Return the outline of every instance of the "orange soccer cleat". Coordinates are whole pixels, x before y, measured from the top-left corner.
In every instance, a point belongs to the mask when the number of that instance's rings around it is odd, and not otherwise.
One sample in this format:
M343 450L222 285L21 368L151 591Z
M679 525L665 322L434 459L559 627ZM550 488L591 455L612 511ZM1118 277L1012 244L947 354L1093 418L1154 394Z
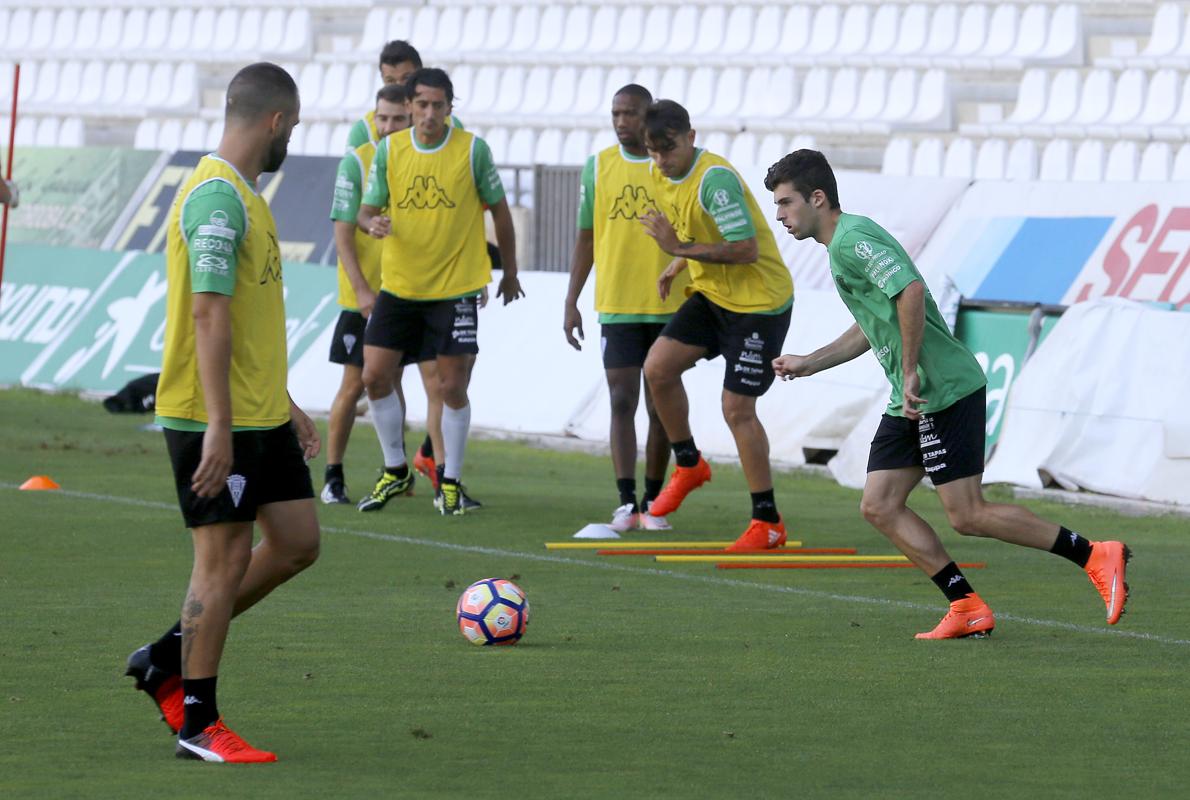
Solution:
M153 665L149 656L150 645L145 645L134 652L128 657L126 675L134 677L136 681L135 688L144 692L152 699L159 709L161 716L173 733L177 734L183 724L184 714L184 698L181 676L164 672Z
M733 544L726 548L729 551L749 551L778 548L785 544L787 540L786 531L782 517L776 524L756 519L752 519L747 529Z
M1085 568L1087 575L1102 597L1105 603L1107 623L1113 625L1117 623L1124 612L1129 593L1129 587L1125 579L1127 564L1131 557L1131 550L1120 541L1092 542L1091 555Z
M660 517L664 517L676 511L689 493L703 484L711 480L711 471L708 463L700 456L698 463L693 467L685 467L677 466L663 490L650 504L650 514Z
M971 637L982 638L989 636L995 627L994 613L978 595L973 593L950 604L950 610L932 631L916 634L915 639L946 639Z
M274 753L253 748L227 727L220 718L197 735L187 739L178 738L176 753L178 758L220 763L269 763L277 760Z
M435 460L432 456L424 456L419 449L415 454L412 464L415 470L430 480L432 486L436 491L438 488L438 479Z

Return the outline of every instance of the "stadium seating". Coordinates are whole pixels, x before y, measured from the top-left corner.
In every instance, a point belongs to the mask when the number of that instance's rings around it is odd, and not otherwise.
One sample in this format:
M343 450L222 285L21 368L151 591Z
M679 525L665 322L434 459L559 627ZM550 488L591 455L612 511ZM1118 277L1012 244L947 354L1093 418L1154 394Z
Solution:
M447 67L456 83L456 111L472 129L494 132L497 156L530 163L581 163L596 143L609 139L607 101L617 87L634 80L687 105L701 138L735 160L763 159L776 145L807 134L847 165L911 174L1024 179L1037 175L1147 181L1177 174L1190 133L1190 12L1186 3L1145 0L1011 0L1001 3L934 0L834 3L811 0L654 0L646 4L565 0L432 0L385 5L363 0L285 0L279 3L227 0L207 6L184 0L14 1L0 8L0 104L11 99L11 58L22 60L21 112L37 119L21 128L27 141L85 142L89 125L142 147L212 142L223 112L217 91L238 63L263 58L280 61L295 75L303 95L303 120L291 151L314 154L341 153L347 128L371 103L377 84L374 58L385 41L401 37L416 43L428 62Z

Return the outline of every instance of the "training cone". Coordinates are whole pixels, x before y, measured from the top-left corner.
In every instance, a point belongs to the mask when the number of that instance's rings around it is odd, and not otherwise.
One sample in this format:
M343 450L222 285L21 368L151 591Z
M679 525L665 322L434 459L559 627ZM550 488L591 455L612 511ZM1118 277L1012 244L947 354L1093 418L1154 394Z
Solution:
M30 477L30 478L20 485L19 490L57 490L62 489L60 485L48 476L40 475Z

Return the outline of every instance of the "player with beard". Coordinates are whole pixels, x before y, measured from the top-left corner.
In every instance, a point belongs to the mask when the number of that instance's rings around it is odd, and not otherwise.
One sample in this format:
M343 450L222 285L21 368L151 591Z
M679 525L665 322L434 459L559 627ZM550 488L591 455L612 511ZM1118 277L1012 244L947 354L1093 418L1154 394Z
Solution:
M216 153L203 157L176 197L168 219L166 340L156 408L171 460L182 517L193 538L194 562L180 620L157 641L132 653L127 672L154 701L177 738L176 756L211 762L254 763L276 761L275 754L251 747L224 724L216 704L216 678L230 622L317 559L320 535L307 460L317 455L321 443L314 425L287 394L287 347L281 259L275 224L267 203L256 190L259 174L276 171L285 159L289 138L299 119L299 93L291 76L275 64L258 62L237 72L227 90L224 133ZM253 549L253 527L259 522L261 542Z

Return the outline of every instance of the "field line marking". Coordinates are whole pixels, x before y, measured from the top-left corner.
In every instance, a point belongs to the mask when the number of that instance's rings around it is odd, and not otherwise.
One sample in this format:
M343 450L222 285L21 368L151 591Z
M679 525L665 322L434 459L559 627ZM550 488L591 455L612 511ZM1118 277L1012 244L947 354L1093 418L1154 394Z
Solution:
M418 538L394 534L322 525L321 530L331 533L349 535L367 539L434 548L468 554L479 554L567 565L627 574L658 576L717 586L725 586L836 601L844 603L921 611L938 612L937 606L893 599L842 594L791 586L768 584L722 577L712 574L691 573L655 568L635 566L606 560L587 560L546 553L534 553ZM1132 639L1176 646L1190 646L1190 640L1114 628L1091 627L1078 624L998 612L997 617L1001 620L1080 633ZM67 490L54 490L43 494L178 512L176 504L129 497ZM18 484L0 482L0 489L17 490Z

